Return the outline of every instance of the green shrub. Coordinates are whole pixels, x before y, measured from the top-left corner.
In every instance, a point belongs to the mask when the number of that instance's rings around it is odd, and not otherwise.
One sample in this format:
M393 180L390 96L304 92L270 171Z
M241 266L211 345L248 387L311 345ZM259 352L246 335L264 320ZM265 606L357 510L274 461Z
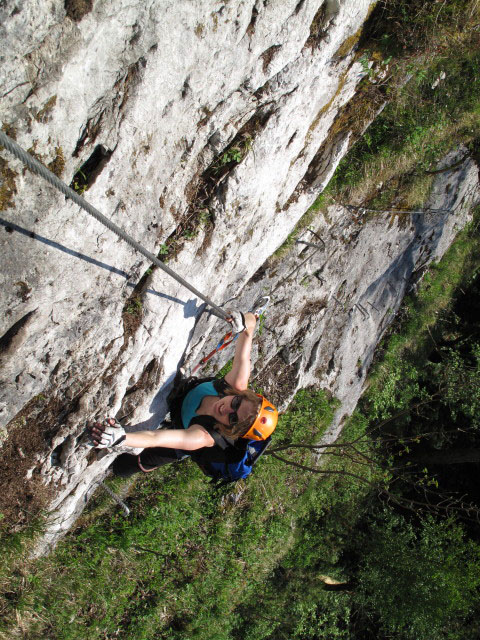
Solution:
M423 520L419 526L414 526L399 515L386 510L370 523L365 533L359 537L358 544L360 562L358 574L358 585L355 598L356 606L375 615L386 632L398 634L401 638L416 640L439 640L443 638L460 638L455 632L458 621L464 621L472 610L472 602L476 599L480 585L480 546L473 542L465 540L463 530L451 521L436 521L430 517Z

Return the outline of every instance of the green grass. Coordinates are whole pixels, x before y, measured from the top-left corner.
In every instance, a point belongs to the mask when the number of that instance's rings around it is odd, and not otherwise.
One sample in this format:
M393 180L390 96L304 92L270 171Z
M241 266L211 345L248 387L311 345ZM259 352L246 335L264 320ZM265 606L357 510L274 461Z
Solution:
M233 358L229 359L225 364L215 376L218 379L224 378L231 370L233 366Z
M19 559L7 579L13 599L5 602L2 618L4 637L55 638L67 640L105 638L230 638L230 630L236 623L235 609L254 596L294 542L297 524L307 508L315 479L264 455L250 479L222 489L214 489L193 463L185 462L137 479L128 499L132 514L127 520L114 508L106 512L103 497L49 557L33 562ZM276 444L298 439L306 441L316 438L330 422L336 404L323 393L301 392L289 412L280 419ZM29 631L26 636L19 635L22 626ZM295 459L305 459L306 454L296 454Z
M480 136L480 58L477 33L473 23L468 25L465 36L456 33L450 42L440 44L443 32L439 35L434 54L410 55L394 60L388 105L340 164L328 188L328 193L341 202L366 203L377 208L387 207L395 203L396 207L411 209L422 206L428 196L433 176L427 172L436 170L437 164L446 153L462 144L469 146L475 154ZM408 79L407 83L398 80L402 78Z
M325 590L325 578L341 582L349 579L342 557L342 550L351 538L369 500L369 488L363 483L341 474L342 471L358 473L360 469L344 456L330 456L326 455L322 470L340 473L322 476L311 475L309 485L302 498L292 542L277 568L268 578L262 588L243 611L244 621L240 623L236 637L257 640L276 638L315 638L319 640L349 639L349 621L352 610L352 600L348 592L334 593ZM342 438L345 442L354 440L363 435L366 425L365 418L357 416L346 425ZM359 446L364 449L370 446L363 441Z

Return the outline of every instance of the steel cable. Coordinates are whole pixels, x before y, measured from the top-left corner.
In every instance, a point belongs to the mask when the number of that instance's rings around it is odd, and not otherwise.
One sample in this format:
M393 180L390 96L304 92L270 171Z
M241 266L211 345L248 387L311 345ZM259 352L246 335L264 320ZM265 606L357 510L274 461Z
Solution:
M171 269L119 227L107 218L103 214L67 185L2 131L0 131L0 143L30 169L44 179L118 236L173 278L210 306L214 315L226 320L228 316L227 313Z

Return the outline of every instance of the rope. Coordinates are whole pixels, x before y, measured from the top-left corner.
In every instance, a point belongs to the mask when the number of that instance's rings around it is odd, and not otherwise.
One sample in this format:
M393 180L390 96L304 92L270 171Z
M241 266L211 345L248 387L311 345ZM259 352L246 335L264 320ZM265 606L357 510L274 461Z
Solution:
M239 334L235 334L234 338L232 332L230 331L221 339L217 345L214 350L200 360L200 361L193 369L190 373L190 376L192 376L201 368L218 352L222 350L236 340Z
M200 362L190 371L189 376L192 376L210 360L215 354L228 346L237 339L240 334L238 333L233 336L233 332L231 331L224 335L217 345L214 350L200 360ZM264 312L270 301L270 296L262 296L255 301L250 311L250 312L254 314L258 320Z
M214 315L225 320L229 317L222 309L162 262L153 254L147 250L124 231L107 218L99 211L34 158L2 131L0 131L0 143L27 166L31 170L39 175L101 223L160 268L210 306Z

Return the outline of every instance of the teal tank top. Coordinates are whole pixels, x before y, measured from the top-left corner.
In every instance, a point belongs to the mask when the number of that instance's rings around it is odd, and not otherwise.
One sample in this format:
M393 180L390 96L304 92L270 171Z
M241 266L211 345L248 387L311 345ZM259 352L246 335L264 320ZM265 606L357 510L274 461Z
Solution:
M181 413L182 422L185 429L189 427L191 421L194 417L204 397L209 396L220 396L219 392L214 387L213 381L200 384L189 392L185 397L182 404Z

